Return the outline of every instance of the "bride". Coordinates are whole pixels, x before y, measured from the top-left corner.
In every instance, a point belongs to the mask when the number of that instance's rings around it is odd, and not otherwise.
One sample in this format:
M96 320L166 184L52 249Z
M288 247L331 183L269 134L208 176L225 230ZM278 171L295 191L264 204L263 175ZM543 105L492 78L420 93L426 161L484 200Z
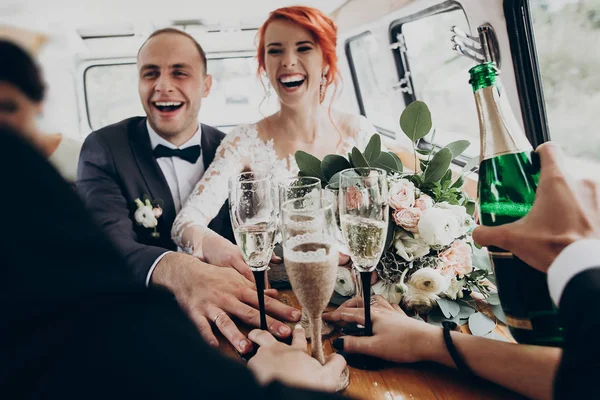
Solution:
M268 79L267 94L274 90L280 104L280 110L254 124L239 126L229 133L222 142L212 163L175 220L172 231L173 240L181 248L208 263L224 267L232 267L240 271L249 271L239 248L207 227L228 197L228 178L245 170L272 171L275 179L296 175L299 171L293 154L299 149L321 158L328 154L335 153L345 156L354 145L363 150L376 129L363 117L340 112L322 102L331 86L335 94L339 80L336 51L337 29L334 22L317 9L299 6L279 8L272 12L258 32L258 71Z

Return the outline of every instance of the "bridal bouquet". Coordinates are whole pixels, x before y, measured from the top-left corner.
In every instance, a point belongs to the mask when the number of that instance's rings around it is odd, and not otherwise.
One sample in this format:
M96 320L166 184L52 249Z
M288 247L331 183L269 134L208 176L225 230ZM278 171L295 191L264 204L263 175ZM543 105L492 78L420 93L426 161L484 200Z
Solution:
M323 185L339 183L339 172L346 168L371 166L384 169L388 172L389 204L390 214L386 246L376 270L378 279L373 286L373 293L381 295L392 303L400 304L405 310L420 314L426 314L438 307L445 318L459 318L460 312L468 318L474 313L476 308L465 304L471 298L464 296L474 290L489 298L490 290L487 285L488 269L474 267L473 254L475 247L470 234L475 225L473 217L475 204L462 189L465 174L474 166L471 162L455 178L450 169L451 162L469 146L469 142L465 140L456 141L436 151L433 145L428 151L417 148L418 141L430 133L432 127L431 114L425 103L416 100L406 108L400 118L401 129L412 142L415 162L414 171L405 171L401 161L394 153L382 151L380 136L374 135L363 152L354 147L347 158L337 155L328 155L321 161L309 154L300 151L295 154L301 176L313 176L321 179ZM351 296L349 282L350 274L342 272L336 288L344 290L340 295Z

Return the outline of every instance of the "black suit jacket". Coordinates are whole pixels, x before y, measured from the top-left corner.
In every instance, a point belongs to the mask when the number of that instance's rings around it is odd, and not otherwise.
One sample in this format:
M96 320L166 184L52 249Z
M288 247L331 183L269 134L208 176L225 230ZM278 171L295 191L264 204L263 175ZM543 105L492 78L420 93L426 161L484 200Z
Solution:
M564 290L560 302L560 313L565 332L565 340L562 359L555 380L554 390L556 399L573 399L596 398L600 397L596 385L600 376L600 265L598 267L581 272L570 280Z
M158 256L168 250L176 250L176 246L171 238L171 230L176 214L173 199L165 178L153 155L145 117L133 117L103 128L90 134L84 142L79 161L77 181L77 190L98 223L106 230L125 258L138 283L144 284L150 268ZM152 237L153 230L137 224L134 219L134 213L137 208L134 201L138 198L142 199L145 194L156 200L163 200L163 215L158 220L158 238ZM216 150L225 134L219 130L202 124L201 146L206 169L214 158ZM226 203L209 226L212 230L233 241L233 235Z
M289 399L332 398L328 395L290 389L277 384L261 388L243 366L224 357L204 343L196 329L170 296L153 289L145 289L134 281L118 251L105 234L94 222L80 199L47 161L20 137L0 127L0 172L3 183L11 192L0 197L0 209L3 213L0 234L0 276L3 284L0 293L0 399L195 399L284 398Z

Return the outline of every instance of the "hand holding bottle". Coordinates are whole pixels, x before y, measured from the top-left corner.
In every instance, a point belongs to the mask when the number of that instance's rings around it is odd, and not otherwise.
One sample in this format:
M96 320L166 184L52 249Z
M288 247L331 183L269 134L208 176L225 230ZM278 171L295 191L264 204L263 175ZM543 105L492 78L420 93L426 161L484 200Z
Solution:
M565 162L560 148L556 143L548 142L537 148L541 163L541 172L534 205L526 216L515 222L495 227L481 226L476 228L473 233L473 240L483 246L496 246L510 251L525 262L538 270L546 272L553 261L565 247L577 240L587 238L600 238L600 187L595 181L585 180L576 182L566 174Z

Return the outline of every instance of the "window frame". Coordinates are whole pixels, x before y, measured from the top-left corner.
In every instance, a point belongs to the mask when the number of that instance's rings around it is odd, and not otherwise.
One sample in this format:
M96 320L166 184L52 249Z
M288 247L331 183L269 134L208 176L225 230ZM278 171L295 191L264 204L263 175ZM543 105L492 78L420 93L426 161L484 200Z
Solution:
M389 27L389 34L390 46L397 42L397 35L402 33L402 28L404 24L443 13L460 10L464 15L468 25L470 25L466 12L460 3L454 0L448 0L402 18L397 19L392 22ZM393 54L399 81L405 78L407 73L409 73L407 78L412 89L412 93L402 92L405 106L418 99L410 70L409 60L407 59L403 62L400 50L394 49ZM423 150L429 150L433 147L438 150L442 147L421 138L417 144L417 148ZM455 164L462 167L466 165L469 160L469 158L462 155L451 161ZM406 64L406 69L403 65Z
M531 15L529 0L504 0L503 5L509 41L516 80L519 100L526 135L534 148L545 142L550 140L550 135L542 85L542 81L537 54L534 34L533 21Z

